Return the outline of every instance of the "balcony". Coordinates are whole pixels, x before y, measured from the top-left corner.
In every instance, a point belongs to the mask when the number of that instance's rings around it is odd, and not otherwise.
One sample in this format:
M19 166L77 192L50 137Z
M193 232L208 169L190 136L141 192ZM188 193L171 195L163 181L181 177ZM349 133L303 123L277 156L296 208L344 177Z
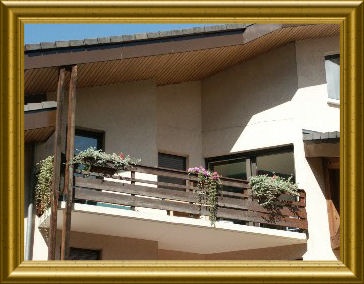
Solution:
M146 208L158 210L162 215L164 211L174 215L193 218L202 218L209 215L208 205L199 204L196 193L198 189L196 185L197 177L182 171L144 166L135 166L131 171L103 179L95 178L95 173L88 176L75 176L75 200L93 204L108 206L122 206L126 208ZM239 224L264 227L287 230L302 231L307 230L307 224L305 206L305 193L301 190L299 200L293 202L299 209L294 214L285 207L282 212L284 217L272 223L269 220L269 213L260 205L252 199L251 191L247 181L228 178L221 178L223 189L218 196L217 219L228 221ZM160 182L157 177L169 178L173 182Z
M113 236L152 241L158 243L158 249L163 251L178 251L197 254L207 257L232 252L257 250L274 247L293 252L302 250L306 242L306 234L307 224L305 206L305 194L302 190L299 200L295 202L299 209L294 215L287 209L283 210L285 217L273 224L267 221L268 217L268 212L252 199L250 189L247 181L228 178L221 178L223 188L218 197L217 220L214 228L208 219L209 213L207 206L199 204L196 194L196 185L197 177L181 171L145 166L136 166L130 171L126 171L108 178L102 177L92 173L88 175L75 174L74 183L74 203L73 207L71 231L91 234ZM49 214L44 214L39 223L41 231L49 226ZM62 212L65 206L63 201L58 211L57 228L62 231Z

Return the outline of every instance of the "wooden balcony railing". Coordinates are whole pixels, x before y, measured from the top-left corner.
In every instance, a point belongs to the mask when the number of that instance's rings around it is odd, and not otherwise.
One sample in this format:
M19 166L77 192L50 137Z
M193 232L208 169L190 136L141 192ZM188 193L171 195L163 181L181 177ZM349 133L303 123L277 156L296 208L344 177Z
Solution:
M197 177L189 175L187 172L167 169L144 166L135 166L132 171L124 172L120 175L114 175L112 180L86 177L80 175L75 177L74 190L76 200L86 200L117 205L148 208L172 211L185 214L184 216L208 216L209 212L207 207L198 203L195 184ZM304 191L300 191L300 196L298 201L293 203L297 205L298 211L293 214L287 207L282 210L284 217L273 224L269 222L269 213L251 197L251 191L247 181L228 178L221 178L223 189L219 194L218 200L217 217L219 219L233 221L237 222L241 224L274 227L278 229L284 229L291 228L304 230L307 229L307 225L305 205L305 195ZM174 179L178 179L178 183L166 182L158 181L158 177L165 177Z

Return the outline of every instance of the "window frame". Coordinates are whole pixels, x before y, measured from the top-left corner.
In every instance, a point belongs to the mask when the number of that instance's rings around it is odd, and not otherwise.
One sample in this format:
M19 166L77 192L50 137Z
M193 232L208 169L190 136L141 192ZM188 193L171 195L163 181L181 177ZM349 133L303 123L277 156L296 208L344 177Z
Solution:
M340 83L341 77L341 70L340 53L331 53L333 54L328 54L325 56L324 57L324 61L325 77L326 81L327 99L329 104L339 105L340 104L341 86L341 81ZM330 80L328 80L328 70L326 64L327 61L331 59L339 59L339 76L338 80L339 84L338 95L338 99L331 97L330 98L330 93L329 88Z

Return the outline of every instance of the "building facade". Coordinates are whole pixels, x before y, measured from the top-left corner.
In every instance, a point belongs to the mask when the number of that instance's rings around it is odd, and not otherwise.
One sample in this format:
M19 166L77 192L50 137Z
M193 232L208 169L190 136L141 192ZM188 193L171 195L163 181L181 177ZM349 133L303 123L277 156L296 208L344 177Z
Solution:
M24 222L26 258L45 261L48 254L50 212L35 217L31 193L34 186L31 173L35 163L54 153L56 124L58 70L63 66L78 65L75 120L75 148L79 150L92 145L109 153L122 152L141 159L141 165L156 168L171 168L185 172L187 168L201 165L217 171L227 178L247 180L251 175L275 173L285 176L292 176L299 187L305 190L305 207L307 214L307 230L296 230L286 227L263 226L259 222L241 223L221 218L213 228L204 217L190 218L185 214L157 208L134 207L130 210L113 206L74 202L70 238L71 253L75 258L102 259L237 259L336 260L339 256L339 194L340 62L339 27L335 25L226 25L215 27L101 39L28 45L25 49L25 217ZM63 204L59 202L56 247L56 258L60 258ZM159 181L156 174L140 173L140 177L152 181ZM62 143L64 148L67 140L63 136Z

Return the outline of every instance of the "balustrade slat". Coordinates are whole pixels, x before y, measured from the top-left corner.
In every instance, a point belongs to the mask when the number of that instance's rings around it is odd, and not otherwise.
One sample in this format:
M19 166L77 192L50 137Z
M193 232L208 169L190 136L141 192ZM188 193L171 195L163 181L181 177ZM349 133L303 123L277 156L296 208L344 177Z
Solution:
M246 211L228 208L219 208L217 212L217 217L222 218L237 220L253 222L259 223L268 224L269 215L260 212ZM275 225L305 229L307 229L307 223L305 219L298 219L286 217L270 225Z
M91 190L84 188L76 188L75 193L75 198L80 199L86 199L94 201L114 204L126 206L142 207L163 210L168 210L179 211L188 213L193 214L199 214L199 206L195 204L184 202L171 201L166 199L156 199L144 197L127 195L123 195L107 192L97 191Z
M186 185L175 184L135 178L135 174L130 177L113 176L121 182L107 180L95 179L80 177L75 177L75 197L79 199L83 199L135 207L143 207L164 210L170 210L194 214L209 215L207 207L198 204L198 197L197 193L192 191L197 189L196 185L197 177L182 171L144 166L134 166L132 172L142 173L160 176L177 178L186 180ZM227 178L222 178L223 185L240 188L241 192L236 192L220 191L218 198L218 204L217 217L220 218L238 220L257 223L264 223L269 224L269 212L251 198L251 190L248 185L247 181L236 180ZM284 216L281 220L277 221L275 225L307 229L307 225L305 205L305 192L301 189L299 201L292 203L298 207L298 211L294 215L287 207L281 211Z
M175 190L160 188L144 186L140 185L109 181L97 180L87 180L85 181L79 178L76 178L75 186L85 188L102 190L121 193L134 194L151 197L158 198L165 198L172 199L180 201L192 202L196 200L196 196L192 193L180 190Z
M134 170L137 172L141 173L152 174L166 177L170 177L182 179L187 180L198 181L198 180L197 176L193 174L189 175L187 172L171 169L167 169L159 168L144 166L135 166ZM249 188L248 183L247 181L222 177L221 180L222 184L226 186L236 187L241 188Z

